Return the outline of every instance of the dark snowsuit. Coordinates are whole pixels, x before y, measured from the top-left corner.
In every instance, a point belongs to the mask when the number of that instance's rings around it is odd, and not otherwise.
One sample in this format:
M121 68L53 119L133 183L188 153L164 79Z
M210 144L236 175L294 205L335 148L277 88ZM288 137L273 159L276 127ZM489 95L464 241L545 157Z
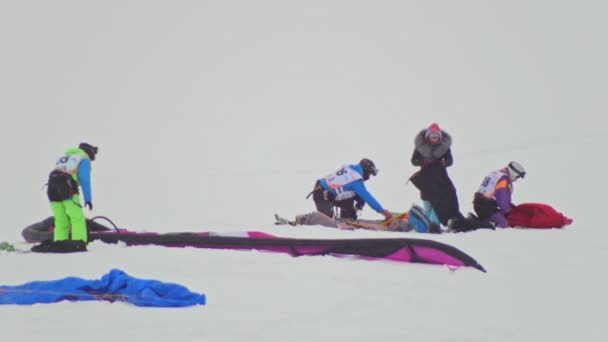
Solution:
M464 218L460 211L456 190L447 172L446 168L452 165L453 161L450 146L451 148L452 139L450 135L442 130L442 139L440 143L436 145L430 144L425 138L425 130L423 130L415 137L415 148L412 156L411 161L414 166L421 166L420 170L410 177L410 181L421 191L421 199L430 202L441 223L447 226L447 221L452 218Z

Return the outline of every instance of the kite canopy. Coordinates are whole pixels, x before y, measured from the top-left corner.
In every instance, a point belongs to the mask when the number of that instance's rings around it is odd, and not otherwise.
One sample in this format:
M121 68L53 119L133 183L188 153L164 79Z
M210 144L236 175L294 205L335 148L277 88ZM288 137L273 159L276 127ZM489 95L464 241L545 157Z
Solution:
M546 228L561 228L572 223L574 221L567 217L550 206L546 204L536 203L524 203L518 205L512 209L507 218L510 227L534 228L543 229Z
M29 305L39 303L53 303L65 300L74 301L83 301L100 300L113 302L118 301L126 302L143 307L182 307L198 305L204 305L206 300L205 295L191 292L184 286L172 283L165 283L155 280L147 280L131 277L121 270L114 269L98 280L90 280L74 277L69 277L52 281L36 281L17 286L0 286L0 304L8 304Z
M123 229L111 229L91 220L87 220L87 225L89 229L89 241L99 240L108 243L123 242L130 246L139 245L158 245L168 247L191 247L217 249L252 250L285 253L292 256L315 255L352 256L370 260L377 259L395 261L445 265L457 267L467 266L475 268L485 272L484 268L474 259L465 253L452 246L431 240L406 238L338 239L313 239L285 238L255 231L247 231L236 233L224 234L211 232L187 232L162 234L150 232L136 232ZM40 242L46 239L52 238L52 218L27 226L22 233L27 242Z

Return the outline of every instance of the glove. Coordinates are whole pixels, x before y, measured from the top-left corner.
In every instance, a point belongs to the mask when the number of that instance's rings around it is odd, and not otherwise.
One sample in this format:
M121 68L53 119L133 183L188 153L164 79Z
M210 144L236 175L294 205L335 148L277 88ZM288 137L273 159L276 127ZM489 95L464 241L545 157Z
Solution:
M362 210L365 205L365 202L364 201L360 201L359 203L359 201L355 203L355 208L358 210Z
M86 201L84 205L86 206L84 207L88 207L89 210L92 210L93 208L92 202L88 201Z

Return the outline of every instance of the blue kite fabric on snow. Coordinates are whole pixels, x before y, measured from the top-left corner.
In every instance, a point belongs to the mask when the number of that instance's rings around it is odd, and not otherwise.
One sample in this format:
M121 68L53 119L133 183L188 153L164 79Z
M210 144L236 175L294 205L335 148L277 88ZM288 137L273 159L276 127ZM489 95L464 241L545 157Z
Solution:
M74 301L85 301L96 300L128 302L137 306L150 307L182 307L198 305L205 305L206 299L205 295L192 292L182 285L171 283L165 283L155 280L147 280L131 277L121 270L114 269L98 280L90 280L74 277L69 277L52 281L36 281L17 286L0 286L0 304L8 304L29 305L39 303L53 303L65 300Z

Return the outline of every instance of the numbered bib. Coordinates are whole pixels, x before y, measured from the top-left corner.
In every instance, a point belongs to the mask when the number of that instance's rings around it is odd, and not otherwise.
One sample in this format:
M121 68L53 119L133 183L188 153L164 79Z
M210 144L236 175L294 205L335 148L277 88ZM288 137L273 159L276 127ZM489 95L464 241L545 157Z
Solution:
M358 180L362 179L361 175L353 169L347 166L346 166L335 172L324 177L324 178L330 188L336 190L341 188L348 184Z
M494 197L494 194L496 190L496 186L501 178L505 176L505 174L499 171L494 171L485 178L479 188L478 192L485 196L490 198Z
M82 159L82 155L77 154L70 155L64 156L58 159L55 166L55 170L57 170L73 175L78 171L78 167Z

